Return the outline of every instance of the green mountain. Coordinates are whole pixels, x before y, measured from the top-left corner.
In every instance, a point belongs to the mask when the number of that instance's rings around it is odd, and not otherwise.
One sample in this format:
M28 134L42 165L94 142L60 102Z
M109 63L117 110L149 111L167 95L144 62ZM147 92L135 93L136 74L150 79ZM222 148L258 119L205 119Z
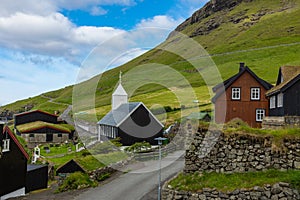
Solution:
M259 76L272 83L275 82L279 67L283 65L300 65L300 0L211 0L204 7L197 11L189 18L175 29L164 43L127 63L117 68L107 71L102 75L100 80L95 89L95 105L96 109L94 110L94 100L90 101L85 99L86 93L86 86L90 85L99 79L99 75L86 82L77 88L76 98L83 103L79 110L86 110L87 117L95 112L99 118L104 115L110 108L111 94L118 81L119 71L122 71L125 75L137 66L153 63L157 63L169 66L184 77L194 89L199 100L200 110L209 109L210 97L204 80L192 65L193 63L189 62L182 57L170 52L165 51L159 47L175 45L178 38L179 32L187 36L202 46L210 55L220 72L223 79L230 77L238 71L238 63L244 62ZM25 106L34 109L42 109L51 112L57 111L62 112L67 106L67 104L72 104L72 99L73 85L65 88L20 101L1 107L1 111L6 110L18 112L24 110ZM167 88L157 84L146 84L136 90L131 97L130 101L143 101L147 106L151 107L157 104L174 108L179 108L181 105L176 97L172 88ZM169 117L170 121L180 117L177 112L170 112ZM203 70L200 66L197 70Z

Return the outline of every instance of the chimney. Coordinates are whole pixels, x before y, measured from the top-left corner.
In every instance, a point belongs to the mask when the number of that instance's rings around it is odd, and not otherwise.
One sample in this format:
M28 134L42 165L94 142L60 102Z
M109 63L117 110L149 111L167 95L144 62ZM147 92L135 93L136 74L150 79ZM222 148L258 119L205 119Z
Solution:
M241 62L240 64L239 71L240 73L245 67L245 63Z

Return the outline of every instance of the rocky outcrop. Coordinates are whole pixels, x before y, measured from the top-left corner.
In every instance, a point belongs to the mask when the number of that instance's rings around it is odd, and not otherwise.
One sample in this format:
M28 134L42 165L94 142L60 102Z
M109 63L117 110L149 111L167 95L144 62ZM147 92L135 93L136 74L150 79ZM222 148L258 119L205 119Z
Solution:
M219 11L224 11L233 9L236 6L242 2L249 2L253 0L212 0L208 2L204 7L197 11L189 18L175 29L175 30L180 32L181 31L185 29L188 25L191 25L200 21L203 19L204 19ZM212 26L215 27L217 26Z
M177 191L169 189L165 186L162 192L162 199L165 200L177 199L176 200L184 199L197 200L195 199L204 200L213 200L217 199L219 200L238 199L244 199L242 200L251 199L256 199L269 200L267 199L276 200L282 200L286 199L295 200L299 200L300 196L298 190L292 189L288 183L279 182L273 185L266 185L263 187L258 187L258 186L248 189L237 189L233 191L229 192L222 192L215 189L204 188L201 192L196 193L183 191Z

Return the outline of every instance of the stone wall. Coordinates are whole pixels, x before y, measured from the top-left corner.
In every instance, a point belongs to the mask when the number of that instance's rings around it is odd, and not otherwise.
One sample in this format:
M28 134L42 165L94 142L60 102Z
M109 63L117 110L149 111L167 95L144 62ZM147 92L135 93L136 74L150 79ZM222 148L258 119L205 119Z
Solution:
M204 171L209 172L228 173L254 171L261 171L265 169L280 169L284 170L289 169L300 169L300 139L290 138L283 139L282 141L274 141L273 136L259 136L240 133L226 134L220 131L216 130L214 131L196 133L194 140L191 144L190 149L186 151L184 172L190 173L197 171L199 172Z
M298 191L291 188L289 184L280 182L273 185L266 185L263 187L254 187L250 189L237 189L231 192L220 192L215 189L211 189L205 188L200 192L196 193L181 191L177 191L169 189L165 186L162 192L162 200L176 199L177 200L184 199L197 200L195 199L206 200L215 200L240 199L244 200L249 199L254 199L269 200L267 199L276 200L283 200L287 199L292 200L299 200L300 196Z
M265 117L262 123L262 127L265 129L280 129L288 127L289 128L299 128L300 126L300 116L268 116L266 117Z

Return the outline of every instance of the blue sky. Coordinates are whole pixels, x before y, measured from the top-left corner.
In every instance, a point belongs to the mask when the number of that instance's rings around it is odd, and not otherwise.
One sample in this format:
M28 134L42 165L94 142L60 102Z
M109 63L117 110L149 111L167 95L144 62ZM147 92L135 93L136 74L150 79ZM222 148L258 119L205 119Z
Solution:
M103 57L103 63L110 63L105 58L119 57L120 47L127 54L113 63L117 66L141 54L150 48L154 47L165 39L170 31L175 28L195 11L203 6L209 0L42 0L23 0L22 2L15 0L1 0L0 5L0 82L1 86L0 106L11 102L41 94L41 93L61 88L76 83L81 64L98 44L111 45L104 47L111 56ZM106 42L121 34L134 34L140 37L126 42ZM96 70L89 74L85 78L95 75L102 70ZM159 34L148 27L162 28ZM159 35L159 37L148 37L149 33Z

